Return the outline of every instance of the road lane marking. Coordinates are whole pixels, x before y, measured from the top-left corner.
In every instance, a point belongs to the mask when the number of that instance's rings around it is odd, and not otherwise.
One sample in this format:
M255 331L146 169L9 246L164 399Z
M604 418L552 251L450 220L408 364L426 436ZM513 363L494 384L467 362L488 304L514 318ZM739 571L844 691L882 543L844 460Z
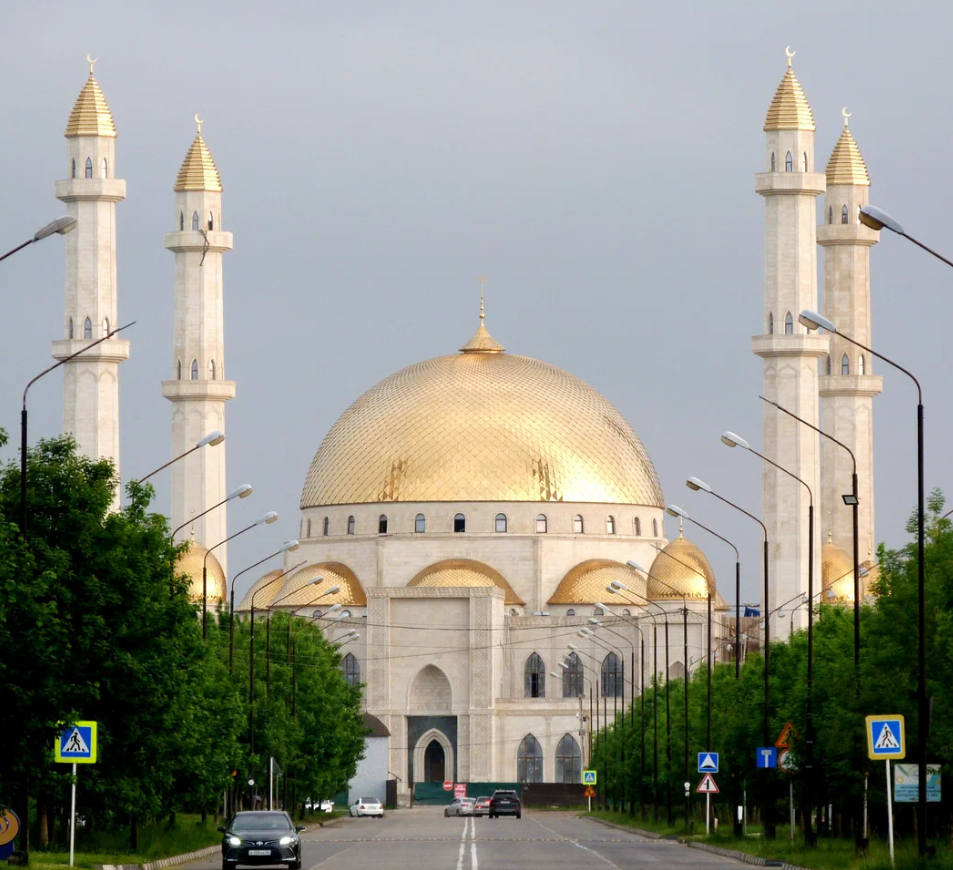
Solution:
M471 841L471 870L478 870L479 866L477 856L477 847L475 841Z
M531 820L542 828L558 838L569 842L581 849L595 856L610 866L619 870L618 866L595 850L583 845L577 840L561 835L544 825L535 818Z

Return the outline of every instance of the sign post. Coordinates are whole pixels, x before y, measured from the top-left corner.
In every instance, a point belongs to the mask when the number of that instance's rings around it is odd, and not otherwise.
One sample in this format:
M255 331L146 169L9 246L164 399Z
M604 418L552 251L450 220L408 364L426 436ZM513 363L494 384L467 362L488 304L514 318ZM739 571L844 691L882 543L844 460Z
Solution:
M584 795L588 801L588 812L591 813L591 799L596 795L594 788L591 786L587 786L585 790Z
M700 783L696 789L697 793L705 794L706 800L706 836L708 836L710 829L710 800L711 794L718 794L720 790L717 785L710 772L706 772Z
M905 730L903 714L867 716L865 721L868 744L868 755L873 760L884 759L886 767L886 777L888 820L888 836L891 865L895 863L894 849L892 784L890 759L902 760L905 756Z
M69 866L74 867L75 845L77 764L94 764L97 760L97 740L98 726L96 721L79 721L73 726L63 729L54 743L54 758L56 763L72 763L72 771L70 833L70 855Z

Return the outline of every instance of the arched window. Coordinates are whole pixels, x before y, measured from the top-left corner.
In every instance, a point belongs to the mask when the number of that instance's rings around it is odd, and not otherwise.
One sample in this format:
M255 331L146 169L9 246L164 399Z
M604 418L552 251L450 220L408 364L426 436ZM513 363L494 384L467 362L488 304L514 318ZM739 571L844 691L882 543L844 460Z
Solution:
M576 613L574 609L571 608L567 610L566 615L568 617L573 617L577 614Z
M829 205L828 223L832 225L833 223L833 207Z
M639 517L635 517L633 522L634 528L634 532L635 536L641 536L642 532L641 531L641 522Z
M107 177L107 160L105 157L102 159L101 170L101 178L106 179Z
M458 512L454 517L454 524L453 529L455 533L464 533L466 530L466 520L464 514Z
M214 360L210 358L208 365L209 380L215 380L216 374L216 369Z
M808 157L806 152L804 152L803 155L803 170L805 173L808 172Z
M548 527L548 523L546 515L540 513L536 518L536 532L541 534L543 533L547 533Z
M104 318L102 324L102 333L103 337L108 336L110 331L108 318Z
M495 516L495 531L498 533L505 533L507 530L507 519L506 514L500 513Z
M622 610L622 616L625 617L631 617L631 610L627 608Z
M603 609L599 607L595 607L593 613L593 615L597 617L600 616L604 616L604 611Z
M577 783L581 781L581 753L579 745L573 737L567 733L560 740L557 746L556 753L555 782L560 783Z
M71 161L71 178L76 178L76 161L74 157Z
M865 358L864 354L860 354L858 361L858 374L861 376L865 375Z
M86 317L84 324L84 339L88 340L92 339L92 326L90 318Z
M199 376L199 370L197 360L193 359L191 366L191 380L198 380Z
M354 655L349 653L343 658L342 666L347 683L351 686L358 686L361 681L361 670L359 662Z
M355 519L353 515L348 517L347 524L347 535L355 535Z
M841 375L849 375L849 360L847 354L843 354L841 362Z
M532 783L543 782L543 758L541 746L535 737L531 734L527 734L521 742L518 750L517 767L517 780L522 783Z
M379 515L379 534L386 534L388 530L388 517L384 514Z
M584 675L583 664L578 654L572 651L565 660L566 668L563 668L563 698L571 698L582 697L584 694Z
M524 697L529 698L541 698L545 697L545 665L541 657L534 651L527 660L524 671Z
M196 232L199 228L199 218L197 212L193 212L192 221L192 230Z
M323 611L319 610L317 610L313 612L312 617L314 619L319 619L323 617Z
M182 361L178 359L177 364L177 379L180 380L182 379Z
M425 531L426 523L425 516L421 513L416 515L415 520L415 533L424 533Z
M793 172L793 160L791 152L787 152L785 159L785 172Z
M772 151L770 161L771 172L776 172L776 155Z
M348 618L350 618L352 614L349 610L344 610L339 614L341 619Z
M581 515L575 515L573 519L573 533L578 534L582 534L584 530L584 526L583 519Z
M785 328L785 334L793 334L794 330L793 316L792 316L791 312L788 312L785 317L784 330Z
M606 535L615 535L615 520L613 516L609 515L606 519Z
M184 231L184 213L180 211L179 219L180 217L179 224L179 229L180 231Z
M601 669L601 691L603 697L617 697L621 695L622 680L621 675L621 664L619 659L614 653L610 652L603 661Z
M774 322L773 313L769 311L768 318L768 334L774 334Z
M657 538L659 535L658 520L654 518L652 522L653 530L653 537Z
M93 170L91 158L88 157L86 161L85 168L85 179L92 179L93 175Z
M826 373L829 377L832 373L832 365L831 356L828 354L826 357Z
M72 317L70 317L68 323L68 338L73 340L74 336L74 326Z
M212 212L210 210L208 217L207 227L209 231L213 231L214 227L214 220Z
M841 218L841 224L845 225L849 223L848 209L846 204L842 207Z
M329 517L325 517L323 521L323 536L329 536Z

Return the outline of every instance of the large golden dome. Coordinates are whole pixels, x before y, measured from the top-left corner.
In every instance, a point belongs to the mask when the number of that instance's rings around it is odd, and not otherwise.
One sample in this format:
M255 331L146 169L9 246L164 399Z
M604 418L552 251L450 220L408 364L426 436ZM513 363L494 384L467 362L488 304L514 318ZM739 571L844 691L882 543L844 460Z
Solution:
M278 597L282 584L274 581L283 573L283 569L274 569L261 576L247 591L237 606L235 611L250 611L253 595L256 610L267 609Z
M436 563L421 571L408 583L409 587L451 588L468 587L497 587L504 591L504 603L510 605L520 605L524 603L501 574L483 563L464 559L453 559Z
M335 423L315 455L303 488L300 507L390 502L475 501L582 502L664 506L664 500L656 472L642 442L619 411L593 388L562 370L533 359L504 353L481 324L479 332L459 353L418 363L387 377L356 400Z
M613 581L624 583L630 593L622 592L624 602L639 605L643 604L645 585L644 577L627 565L616 561L601 559L591 559L574 566L561 580L547 604L594 604L608 600L611 605L613 599L606 587ZM630 602L630 597L639 600Z
M833 543L829 533L827 544L822 547L821 555L822 593L820 603L852 603L854 599L854 568L851 556L844 550Z
M203 602L203 565L208 549L191 538L189 549L180 554L176 563L176 574L189 576L190 588L189 594L192 601ZM227 581L223 570L213 552L207 559L206 580L206 601L208 606L225 603L227 595Z
M714 572L707 558L699 547L688 540L680 533L679 537L667 545L656 557L650 569L647 590L647 596L651 599L706 599L710 591L716 593Z

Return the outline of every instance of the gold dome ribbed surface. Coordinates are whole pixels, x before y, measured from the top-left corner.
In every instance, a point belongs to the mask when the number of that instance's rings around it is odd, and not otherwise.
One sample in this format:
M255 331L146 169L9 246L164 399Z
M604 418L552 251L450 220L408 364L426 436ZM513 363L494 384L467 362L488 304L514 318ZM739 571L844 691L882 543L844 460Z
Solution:
M95 77L90 73L89 77L78 97L69 117L64 136L68 138L83 136L90 136L115 138L117 134L113 118L105 98Z
M685 598L706 599L710 589L712 593L716 593L714 572L706 556L700 548L680 534L678 538L668 544L656 557L650 569L647 590L647 596L651 599L680 599Z
M323 609L334 604L357 606L366 606L367 600L363 587L354 572L347 566L338 562L325 562L313 565L307 565L285 577L284 582L280 584L281 588L272 601L272 605L279 609L284 608L292 609L305 606L312 606ZM339 592L318 598L325 592L335 586L339 587ZM310 581L319 576L323 578L319 584L308 585Z
M176 563L176 573L179 577L184 574L190 578L190 600L199 602L203 601L203 565L208 549L192 539L189 548L179 556ZM227 581L223 570L213 552L207 559L206 582L206 599L208 606L225 603L227 595Z
M870 182L866 166L855 140L850 131L849 127L845 126L828 162L826 173L827 185L858 185L869 186Z
M829 539L822 548L821 555L822 593L818 603L852 603L854 599L853 578L854 573L852 559L846 551L835 544ZM833 596L828 594L829 590L833 591Z
M504 591L504 603L508 605L520 605L524 604L503 576L498 572L484 564L473 560L457 559L441 561L421 571L408 583L408 587L453 588L468 587L497 587Z
M271 602L277 598L282 585L280 582L270 583L282 574L282 569L275 569L261 576L249 589L236 607L236 611L250 611L252 603L252 596L255 595L255 611L269 607ZM256 595L266 584L268 588Z
M812 131L816 129L812 113L801 86L792 69L789 67L780 83L769 107L763 131L780 130L801 130Z
M643 576L627 565L616 561L600 559L590 559L575 566L563 577L547 604L594 604L602 601L611 607L614 601L619 604L619 598L608 592L606 587L613 581L624 583L628 590L621 593L626 605L648 606L644 600L645 582Z
M356 400L335 423L314 457L303 488L299 507L391 502L474 501L585 502L664 506L663 494L653 465L640 439L619 411L594 389L565 371L527 357L492 352L449 355L412 365L381 381Z
M174 192L187 191L199 191L222 192L222 187L220 176L211 154L201 134L198 133L190 147L180 168L174 188Z

